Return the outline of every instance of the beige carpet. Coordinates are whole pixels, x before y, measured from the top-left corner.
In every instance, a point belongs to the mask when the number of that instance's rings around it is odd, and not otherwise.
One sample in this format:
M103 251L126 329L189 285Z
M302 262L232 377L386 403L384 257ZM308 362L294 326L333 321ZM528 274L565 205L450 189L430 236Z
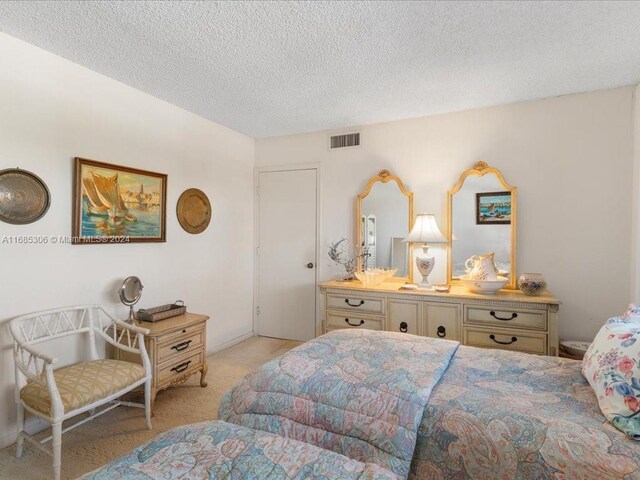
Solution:
M156 400L152 421L153 431L146 430L144 423L144 413L143 409L120 407L63 435L62 444L62 479L74 479L107 463L127 452L161 432L180 425L216 419L221 396L238 382L245 374L271 359L284 353L300 343L296 342L262 337L254 337L208 358L209 369L207 377L208 385L205 389L199 386L199 375L194 375L183 385L160 392ZM49 479L51 474L51 458L26 443L23 458L15 459L15 445L0 450L0 480L24 480Z

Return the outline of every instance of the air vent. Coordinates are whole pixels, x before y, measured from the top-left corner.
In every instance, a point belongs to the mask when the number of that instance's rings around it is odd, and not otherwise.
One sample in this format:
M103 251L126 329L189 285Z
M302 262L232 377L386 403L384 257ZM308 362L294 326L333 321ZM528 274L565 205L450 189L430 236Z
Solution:
M352 133L350 134L338 135L330 137L330 148L332 149L348 147L359 146L360 144L360 133Z

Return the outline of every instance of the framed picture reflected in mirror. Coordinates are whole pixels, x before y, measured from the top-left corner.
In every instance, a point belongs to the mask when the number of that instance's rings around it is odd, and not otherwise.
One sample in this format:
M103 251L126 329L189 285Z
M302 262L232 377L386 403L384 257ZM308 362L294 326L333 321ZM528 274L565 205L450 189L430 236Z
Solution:
M485 192L476 194L476 224L480 225L487 224L511 224L511 192L507 191L501 192Z

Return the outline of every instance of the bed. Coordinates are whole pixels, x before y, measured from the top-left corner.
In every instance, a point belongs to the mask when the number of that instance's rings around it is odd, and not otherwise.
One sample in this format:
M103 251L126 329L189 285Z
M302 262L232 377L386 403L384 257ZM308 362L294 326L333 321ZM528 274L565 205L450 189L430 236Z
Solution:
M389 332L340 330L332 332L297 348L248 375L243 381L223 398L220 409L221 418L247 427L301 440L364 462L370 461L384 466L405 479L476 479L480 480L507 479L640 479L640 443L630 439L613 427L600 412L596 397L581 373L581 365L579 361L497 350L461 346L454 342ZM317 376L296 376L293 367L281 367L291 361L303 372L325 347L326 372L351 379L354 375L369 381L380 376L391 378L415 375L423 379L430 369L444 370L436 379L421 412L415 436L406 433L404 458L410 458L409 470L401 461L389 461L375 449L377 426L369 429L370 421L337 423L335 411L329 421L323 414L325 398L310 402ZM439 353L414 355L410 364L388 351L385 343L403 344L409 339L428 352L430 348ZM358 395L352 388L332 390L331 383L327 390L320 389L330 400L333 395ZM359 345L336 363L329 351L348 348L354 342ZM353 442L354 437L370 443L370 449ZM361 403L371 405L375 400L360 395ZM430 363L434 355L442 357L437 367ZM317 350L309 346L318 341L324 347ZM423 388L429 390L431 382L422 381ZM347 438L335 441L336 432ZM379 445L383 451L389 452L389 445ZM375 416L389 408L386 404ZM379 369L381 364L389 365L387 369Z
M571 479L594 480L640 478L640 443L629 438L612 426L601 413L593 391L581 373L581 362L574 360L460 346L447 371L432 394L422 419L410 475L414 479Z
M640 444L615 429L602 415L593 391L581 374L580 361L461 346L456 342L397 333L365 330L338 330L314 339L269 362L248 375L222 399L219 414L221 421L182 427L164 434L85 478L95 480L154 478L401 478L438 480L551 479L569 480L640 479ZM226 450L238 455L219 460ZM139 475L142 463L146 471ZM234 447L239 440L244 447Z
M316 447L310 444L220 421L211 421L179 427L170 430L105 466L82 477L83 480L118 480L217 479L280 479L284 478L366 480L399 480L396 475L377 465L359 462L336 453Z

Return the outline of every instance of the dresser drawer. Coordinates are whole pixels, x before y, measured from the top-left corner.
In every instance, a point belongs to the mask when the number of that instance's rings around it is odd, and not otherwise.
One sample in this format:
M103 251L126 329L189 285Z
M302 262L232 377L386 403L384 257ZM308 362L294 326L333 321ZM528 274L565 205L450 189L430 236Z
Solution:
M534 332L526 332L487 328L475 327L463 327L463 340L464 345L518 351L543 355L547 353L547 338L546 334Z
M326 324L327 330L341 328L357 328L377 330L382 330L382 320L378 318L358 315L327 313Z
M421 302L408 300L388 300L389 322L388 331L407 333L417 335L418 335L418 329L421 306Z
M417 319L406 318L404 319L391 318L389 327L387 331L407 333L415 335L418 335L418 323Z
M204 353L202 348L190 355L181 357L173 362L168 362L165 364L159 366L157 372L157 383L158 385L169 382L174 379L180 377L181 375L200 368L204 361Z
M512 309L501 307L487 307L465 306L464 323L470 325L493 325L504 328L522 328L546 331L547 327L547 318L546 311L518 309Z
M383 315L385 312L385 298L380 298L361 296L355 291L353 295L335 294L327 294L327 309L339 309L352 311L360 313L370 313Z
M185 334L181 333L178 335L171 335L168 340L163 338L158 346L158 363L160 364L188 353L201 349L204 343L204 331L201 327L193 331L189 331Z
M460 305L452 304L443 304L431 302L424 302L424 321L425 327L423 335L435 338L441 338L451 340L460 341Z

